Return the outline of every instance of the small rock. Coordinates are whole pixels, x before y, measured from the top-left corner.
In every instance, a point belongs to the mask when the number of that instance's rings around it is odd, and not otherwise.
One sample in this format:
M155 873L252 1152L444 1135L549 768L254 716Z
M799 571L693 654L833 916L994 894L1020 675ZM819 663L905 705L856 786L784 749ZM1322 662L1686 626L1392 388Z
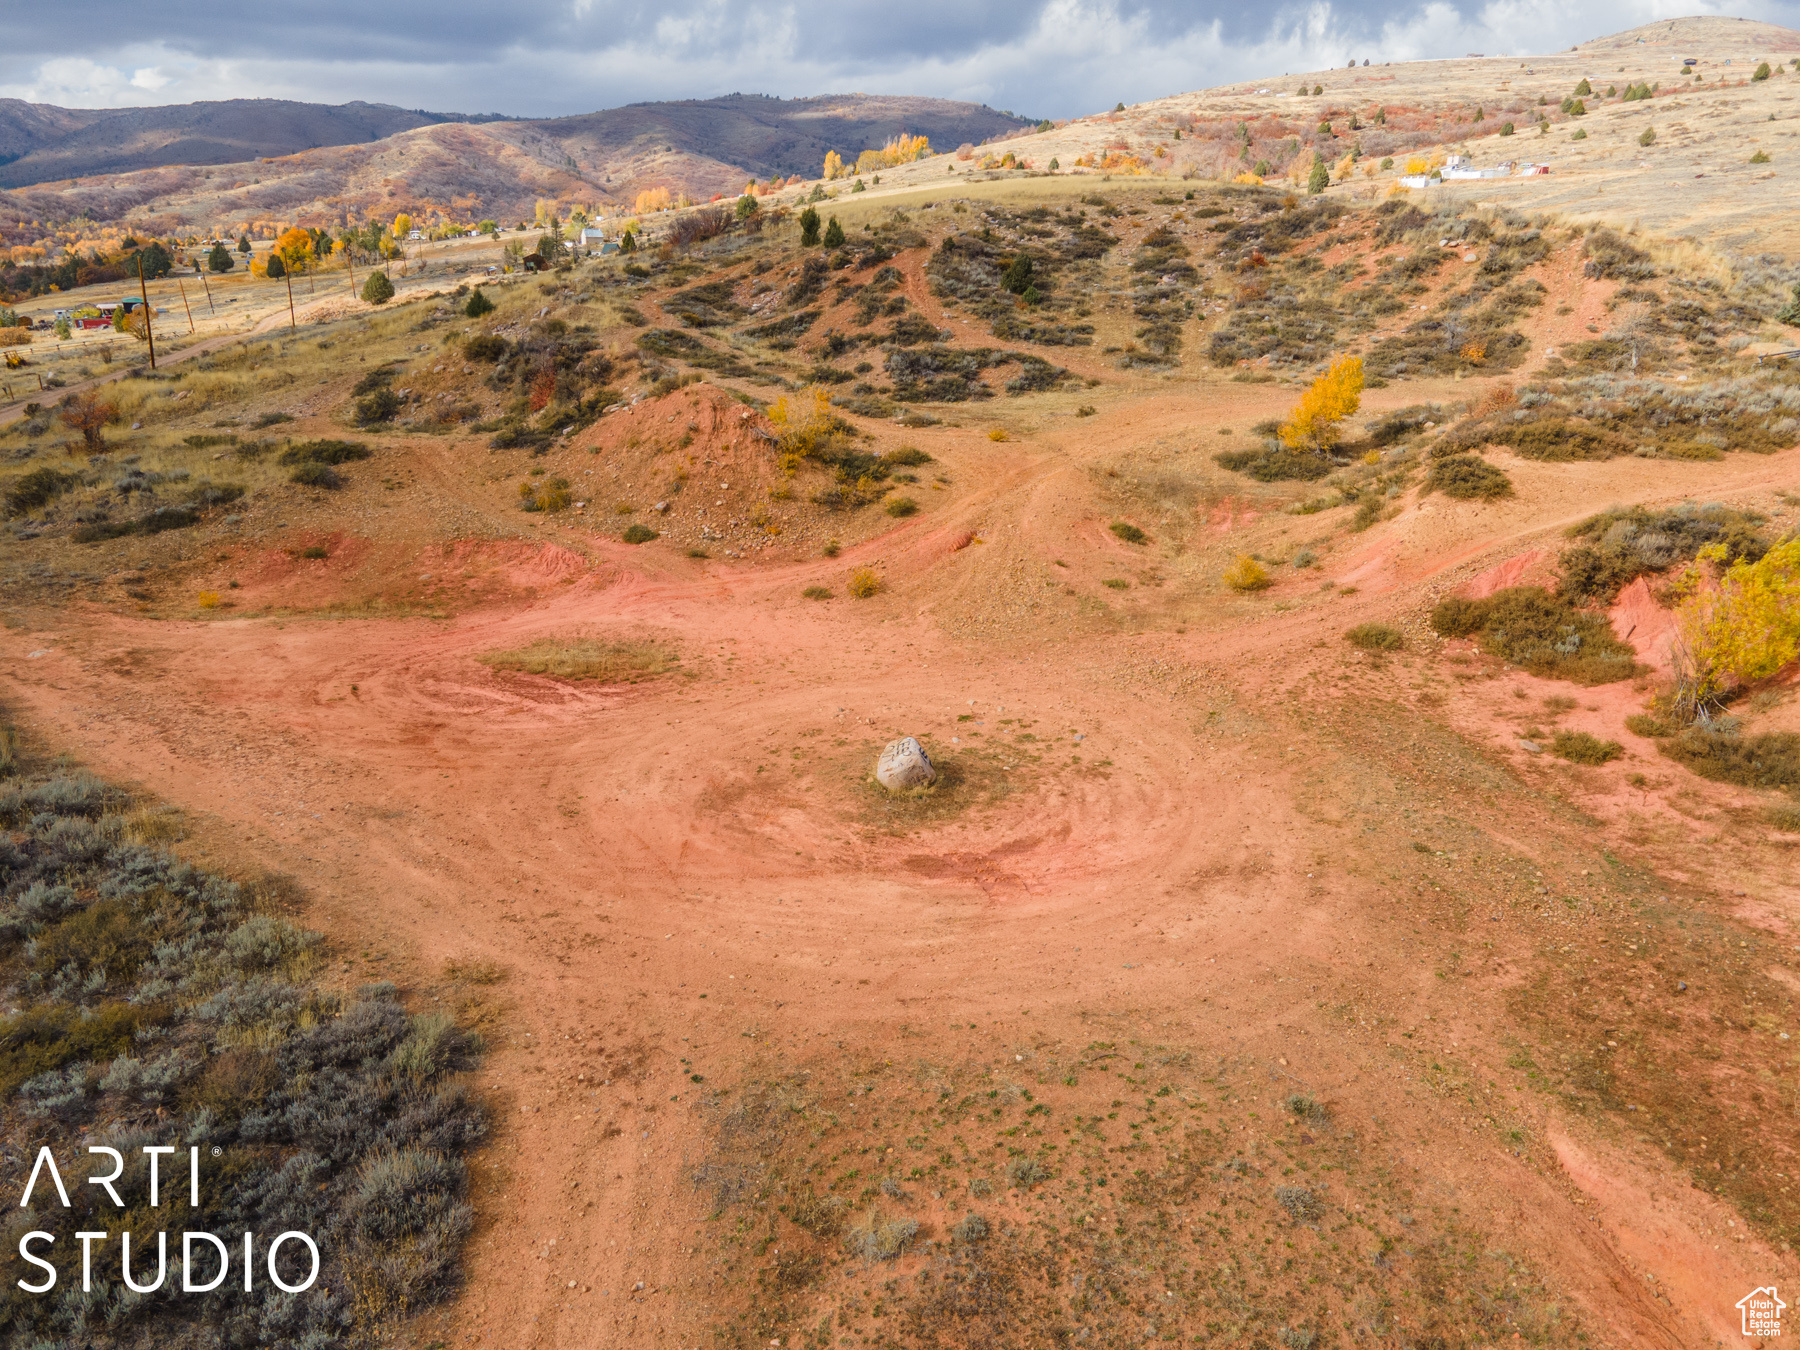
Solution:
M1542 747L1531 740L1521 739L1519 742L1519 747L1529 753L1537 754L1542 752Z
M905 737L889 743L879 756L876 768L876 780L889 791L902 791L934 782L937 775L935 769L923 748L915 738Z
M143 425L141 422L135 422L131 424L131 430L137 430L142 429Z
M667 513L670 504L666 501L658 501L652 509L659 513Z

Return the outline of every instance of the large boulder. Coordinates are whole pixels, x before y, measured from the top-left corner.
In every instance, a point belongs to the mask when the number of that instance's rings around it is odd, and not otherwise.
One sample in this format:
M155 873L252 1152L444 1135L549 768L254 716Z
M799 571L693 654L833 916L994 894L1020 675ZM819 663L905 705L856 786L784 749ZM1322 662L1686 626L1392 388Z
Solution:
M877 781L885 788L896 793L935 782L936 771L924 749L915 738L905 737L889 743L879 756L875 772Z

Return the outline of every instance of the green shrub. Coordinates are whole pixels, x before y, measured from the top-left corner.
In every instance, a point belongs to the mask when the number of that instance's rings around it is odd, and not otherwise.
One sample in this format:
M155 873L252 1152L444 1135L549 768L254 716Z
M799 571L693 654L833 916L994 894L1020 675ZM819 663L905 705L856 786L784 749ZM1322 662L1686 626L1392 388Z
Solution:
M823 245L827 248L838 248L843 246L845 242L845 234L837 218L832 215L823 235Z
M1586 732L1558 731L1555 735L1551 747L1552 754L1572 762L1590 765L1600 765L1623 755L1623 746L1615 741L1599 739Z
M86 1015L80 1007L51 1004L32 1007L0 1019L0 1096L10 1096L23 1083L34 1076L77 1062L105 1062L130 1050L136 1033L168 1021L169 1010L160 1006L139 1006L117 1001L102 1004ZM52 937L62 931L60 925L50 930Z
M298 485L327 489L334 489L342 486L343 480L329 465L315 462L306 462L295 467L290 474L290 481Z
M1755 788L1781 788L1800 792L1800 734L1789 732L1766 733L1747 737L1696 725L1658 743L1659 751L1704 778Z
M321 439L297 444L287 447L278 458L278 464L289 465L313 463L335 466L349 462L367 460L373 453L361 443L327 439Z
M933 462L933 458L927 452L912 446L902 446L885 453L881 458L885 463L896 466L914 467Z
M494 311L497 307L483 292L479 285L472 292L463 309L464 315L471 319L478 319Z
M1524 423L1502 424L1489 432L1494 442L1508 445L1523 457L1553 462L1606 459L1631 452L1631 444L1616 434L1580 421L1552 417Z
M802 593L803 597L812 600L828 600L833 598L833 592L825 586L815 585L804 589Z
M1220 452L1214 456L1214 461L1228 471L1244 473L1260 481L1309 481L1323 477L1331 471L1332 465L1325 456L1303 451L1294 451L1278 446L1264 449Z
M501 361L508 353L509 345L505 339L490 335L472 337L464 343L463 349L464 357L474 363L489 364Z
M371 273L361 289L361 298L366 302L377 305L383 304L394 296L395 290L391 281L385 273L378 270Z
M1589 517L1568 530L1569 537L1593 541L1567 549L1561 557L1560 589L1586 600L1610 603L1620 589L1639 576L1663 572L1693 559L1702 547L1719 546L1727 563L1759 561L1768 551L1771 542L1756 528L1762 517L1720 505L1683 504L1660 512L1641 507L1617 508Z
M1126 543L1134 545L1145 545L1148 541L1148 535L1135 525L1122 521L1115 521L1109 527L1112 533Z
M13 481L6 490L4 498L6 514L10 517L27 515L47 505L58 496L79 482L79 474L61 472L48 466L41 466L30 470Z
M403 405L402 400L393 390L383 387L354 402L354 418L357 423L365 426L391 421L399 412Z
M643 524L633 524L624 531L621 537L624 543L635 545L646 543L656 539L660 536L657 531Z
M1356 626L1345 633L1346 640L1359 649L1370 651L1396 651L1404 647L1404 637L1400 630L1384 624L1371 622Z
M1424 493L1441 492L1454 499L1492 501L1512 495L1512 482L1504 471L1476 455L1458 454L1435 460L1426 476Z
M1764 808L1764 818L1775 829L1785 832L1800 833L1800 804L1776 803Z
M918 503L913 498L901 496L890 500L885 507L885 511L890 517L901 518L908 517L917 513L919 509Z
M1658 715L1646 713L1630 714L1625 720L1626 729L1635 735L1648 739L1656 739L1674 735L1677 729L1673 724Z
M208 1200L185 1226L214 1233L229 1249L243 1232L305 1231L318 1235L332 1298L296 1299L265 1285L223 1301L135 1299L108 1307L105 1338L125 1345L230 1344L254 1326L253 1341L326 1347L346 1344L346 1308L384 1308L384 1320L429 1306L456 1288L458 1256L471 1219L461 1156L487 1133L482 1111L452 1076L472 1069L475 1046L442 1015L410 1018L391 985L370 985L353 994L312 982L322 940L270 914L301 901L291 884L232 882L133 838L114 815L127 798L86 775L36 777L0 796L0 812L11 821L0 929L32 988L25 1008L0 1018L0 1103L16 1128L120 1148L129 1162L116 1182L126 1214L99 1188L69 1186L69 1207L41 1182L15 1223L51 1233L62 1252L78 1230L144 1228L150 1169L136 1149L148 1120L167 1138L206 1139ZM79 1285L70 1280L46 1297L0 1296L10 1343L52 1344L87 1313ZM291 1282L311 1263L283 1252L281 1275Z
M1513 587L1480 600L1450 597L1434 607L1430 626L1443 637L1475 637L1483 651L1542 678L1566 679L1589 687L1631 677L1637 669L1634 649L1619 640L1604 615L1577 610L1569 597L1532 587Z

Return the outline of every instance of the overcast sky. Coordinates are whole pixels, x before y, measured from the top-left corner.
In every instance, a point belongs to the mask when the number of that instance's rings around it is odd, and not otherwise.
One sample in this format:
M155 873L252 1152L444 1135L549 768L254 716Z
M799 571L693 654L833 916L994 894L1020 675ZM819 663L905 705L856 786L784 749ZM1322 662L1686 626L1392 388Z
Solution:
M312 0L302 5L248 6L176 0L148 9L138 0L84 0L76 23L61 5L12 2L0 68L0 95L69 106L123 106L262 96L337 103L358 99L433 110L540 116L585 112L635 101L757 92L789 97L832 92L910 93L968 99L1034 116L1060 117L1227 82L1339 65L1483 53L1538 54L1660 18L1699 13L1725 13L1800 26L1800 0L1761 0L1727 10L1702 0L1559 0L1261 5L1207 0L920 0L900 10L863 0L578 0L513 6L486 0ZM131 42L149 28L162 36Z

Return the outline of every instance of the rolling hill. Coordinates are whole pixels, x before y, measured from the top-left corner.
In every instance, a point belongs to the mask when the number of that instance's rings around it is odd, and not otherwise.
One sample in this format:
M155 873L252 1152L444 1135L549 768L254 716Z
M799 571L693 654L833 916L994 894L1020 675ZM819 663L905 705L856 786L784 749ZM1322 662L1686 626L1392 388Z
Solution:
M269 99L234 100L112 110L72 109L0 99L0 187L14 188L61 180L179 165L216 165L324 147L375 142L405 130L448 122L500 120L498 113L479 117L409 110L359 101L337 106Z
M662 186L697 197L740 190L747 176L815 174L829 149L853 156L904 131L928 136L934 147L948 148L1018 131L1030 124L981 105L928 98L853 94L790 100L736 94L716 99L640 104L556 120L500 120L351 104L337 107L257 100L104 114L27 104L0 104L0 147L17 158L0 170L7 215L50 221L81 219L173 232L223 222L278 220L328 225L407 208L427 218L433 209L461 218L530 216L537 198L626 205L645 187Z

